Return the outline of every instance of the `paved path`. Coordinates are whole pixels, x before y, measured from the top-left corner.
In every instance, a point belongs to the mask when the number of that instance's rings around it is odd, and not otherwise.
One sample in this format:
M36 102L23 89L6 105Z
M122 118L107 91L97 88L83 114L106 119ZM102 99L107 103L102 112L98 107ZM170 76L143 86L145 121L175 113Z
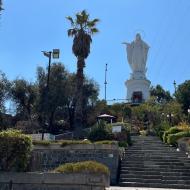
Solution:
M110 188L106 188L106 190L182 190L182 189L170 189L166 188L168 189L164 188L146 188L132 187L108 187ZM186 190L190 190L188 189L187 189ZM184 190L186 189L183 189Z

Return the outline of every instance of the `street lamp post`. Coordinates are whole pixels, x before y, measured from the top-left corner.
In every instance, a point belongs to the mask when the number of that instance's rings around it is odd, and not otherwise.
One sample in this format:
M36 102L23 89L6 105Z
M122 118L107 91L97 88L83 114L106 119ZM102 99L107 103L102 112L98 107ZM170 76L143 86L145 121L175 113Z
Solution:
M174 116L174 114L170 113L168 114L167 115L168 120L169 118L169 123L171 127L172 124L172 120Z
M173 83L175 92L176 94L176 88L177 90L176 83L176 82L175 79Z
M44 55L44 56L48 57L49 61L48 66L48 70L47 85L47 90L49 88L49 84L50 74L51 62L52 56L53 54L53 59L59 59L60 50L58 49L53 49L53 51L42 51Z
M105 102L107 99L107 66L108 64L106 62L105 73L105 83L104 81L105 89Z
M51 64L51 60L53 56L53 59L59 59L60 51L59 49L53 49L53 51L43 51L41 52L45 55L44 56L48 57L48 74L47 78L46 91L46 95L47 99L46 97L47 104L48 106L48 101L49 85L50 78ZM44 138L44 129L42 132L42 141Z
M187 111L188 117L188 123L190 123L190 106Z

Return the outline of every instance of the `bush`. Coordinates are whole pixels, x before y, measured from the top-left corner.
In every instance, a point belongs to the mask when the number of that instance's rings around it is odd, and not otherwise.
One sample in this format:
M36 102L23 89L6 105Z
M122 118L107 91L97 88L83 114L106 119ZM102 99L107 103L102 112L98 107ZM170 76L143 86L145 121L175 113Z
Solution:
M159 136L162 141L163 141L163 136L165 131L159 131L157 135Z
M96 144L104 144L117 145L119 143L117 141L103 140L104 141L99 141L93 142Z
M109 174L109 168L104 165L95 161L83 161L85 162L70 163L66 163L68 164L60 165L57 169L56 167L55 172L64 173L96 173Z
M90 144L92 143L88 140L63 140L65 141L61 141L61 146L63 147L68 145L77 144Z
M41 141L33 141L33 145L50 146L48 145L56 144L62 146L60 147L64 147L68 145L81 144L93 144L91 141L87 140L67 140L51 141L45 141L39 140ZM107 140L104 140L100 141L95 141L94 144L104 144L116 145L119 143L116 141Z
M110 127L106 126L107 125L103 122L100 122L100 124L95 126L93 129L92 127L92 129L88 136L88 139L92 141L110 140L114 138L113 137Z
M186 131L190 130L190 128L189 124L188 124L185 122L181 122L180 124L179 122L178 128L184 131Z
M20 131L16 130L6 130L8 131L4 131L0 132L0 170L3 171L24 171L26 170L30 155L32 146L32 142L31 137L28 136L21 133Z
M146 130L141 130L140 133L141 136L147 136L148 135L148 131Z
M173 127L172 127L168 130L164 132L163 139L164 142L167 143L167 139L169 134L174 134L182 131L182 129L181 129L177 126Z
M120 146L118 147L126 147L124 148L128 147L129 144L125 141L119 141L118 145Z
M179 140L181 138L186 137L190 137L190 131L181 131L183 132L179 132L175 134L169 134L167 139L167 143L172 145L176 145L177 144L177 140Z
M48 146L51 144L51 141L45 140L36 140L32 141L33 145L37 145Z
M129 131L121 131L123 132L115 133L114 136L114 140L119 141L117 142L122 142L119 144L123 144L121 143L125 142L129 145L132 145L130 133Z
M165 131L169 130L171 126L170 126L168 122L164 121L161 122L161 123L154 128L157 134L161 139L162 141L163 139L163 135Z

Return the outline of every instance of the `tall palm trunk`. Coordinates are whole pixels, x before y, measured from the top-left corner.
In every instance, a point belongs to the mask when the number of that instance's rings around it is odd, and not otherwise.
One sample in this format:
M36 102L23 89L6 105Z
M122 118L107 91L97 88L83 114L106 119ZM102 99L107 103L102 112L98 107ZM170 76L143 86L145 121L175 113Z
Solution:
M77 83L76 90L76 107L75 120L75 124L77 136L80 136L83 123L83 113L84 103L83 98L84 100L83 91L84 75L83 71L85 66L85 61L83 57L78 57L77 64L77 70L76 85Z
M0 15L2 10L3 10L2 5L2 0L0 0Z
M84 75L83 71L85 66L85 61L83 57L78 57L77 64L77 80L78 78L77 83L77 89L79 90L83 87L84 79Z

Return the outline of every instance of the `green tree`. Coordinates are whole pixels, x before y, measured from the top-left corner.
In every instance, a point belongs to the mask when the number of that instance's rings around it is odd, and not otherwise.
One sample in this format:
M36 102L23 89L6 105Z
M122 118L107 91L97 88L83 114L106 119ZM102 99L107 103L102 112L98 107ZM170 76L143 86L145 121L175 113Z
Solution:
M94 80L85 78L84 80L83 91L83 104L82 123L85 127L93 124L96 122L96 118L97 116L95 112L96 104L97 106L99 88L97 84ZM66 88L66 98L67 96L66 105L69 123L71 129L74 129L75 114L76 108L76 104L75 97L76 99L75 93L76 87L75 89L76 83L75 84L76 79L76 75L74 74L70 74L68 78L68 84Z
M97 83L94 80L90 79L85 79L83 90L84 94L83 97L84 95L83 101L84 99L83 106L84 104L83 111L83 122L82 120L83 126L92 126L96 121L96 117L98 116L93 114L98 101L99 87ZM90 120L90 118L92 119L93 117L93 120Z
M96 27L96 25L99 20L100 19L96 19L90 20L89 15L84 9L83 11L76 14L76 18L74 20L72 17L68 16L67 18L70 22L71 23L71 27L68 31L68 36L74 37L73 38L73 43L72 50L74 54L77 58L77 70L76 91L76 96L75 101L78 102L74 104L76 104L76 122L80 129L82 126L82 121L83 115L82 117L84 106L83 102L84 104L83 96L84 92L83 91L84 75L83 70L85 66L85 60L88 56L90 53L90 45L92 41L92 35L98 32L98 30Z
M41 67L38 68L37 73L37 83L39 87L39 97L37 105L37 111L41 125L49 131L53 133L58 133L60 130L57 125L60 121L64 121L65 126L62 126L68 129L73 129L74 125L76 106L75 102L76 84L76 75L68 72L65 68L63 64L59 63L52 64L51 71L49 89L48 97L47 98L46 91L47 71ZM84 78L83 90L84 94L83 101L83 116L82 120L83 124L88 124L87 120L90 112L90 108L92 108L96 103L98 95L98 87L95 81L88 79Z
M162 113L161 113L162 115L162 119L167 119L168 122L169 120L170 125L175 125L179 124L183 119L184 121L184 116L182 106L180 103L175 100L168 102L164 105L162 107L162 111L161 109Z
M156 97L158 102L160 103L167 102L171 100L172 100L172 98L169 91L165 91L162 87L161 85L157 85L154 87L152 86L150 90L150 94L151 96L155 96Z
M8 98L9 88L10 84L7 78L4 73L0 71L0 126L1 128L5 126L3 126L4 124L4 117L3 117L6 111L5 107L5 103Z
M18 114L22 115L22 119L25 120L32 120L32 114L34 113L34 109L36 102L36 101L38 94L38 89L37 85L29 82L24 79L17 79L12 82L10 90L10 96L13 102L14 102L16 106L17 114Z
M187 111L190 107L190 80L186 80L185 82L179 85L177 89L175 94L174 94L175 96L177 101L181 104L182 104L183 111L186 115L187 113Z
M61 110L66 106L67 100L67 90L66 92L67 86L69 73L61 63L53 63L51 67L51 72L50 76L48 94L47 93L47 87L46 89L47 83L47 76L48 78L47 68L46 70L41 67L37 67L37 84L39 88L39 96L36 111L37 109L38 119L42 127L52 133L56 132L55 126L57 114ZM59 119L64 119L64 114L62 118Z

